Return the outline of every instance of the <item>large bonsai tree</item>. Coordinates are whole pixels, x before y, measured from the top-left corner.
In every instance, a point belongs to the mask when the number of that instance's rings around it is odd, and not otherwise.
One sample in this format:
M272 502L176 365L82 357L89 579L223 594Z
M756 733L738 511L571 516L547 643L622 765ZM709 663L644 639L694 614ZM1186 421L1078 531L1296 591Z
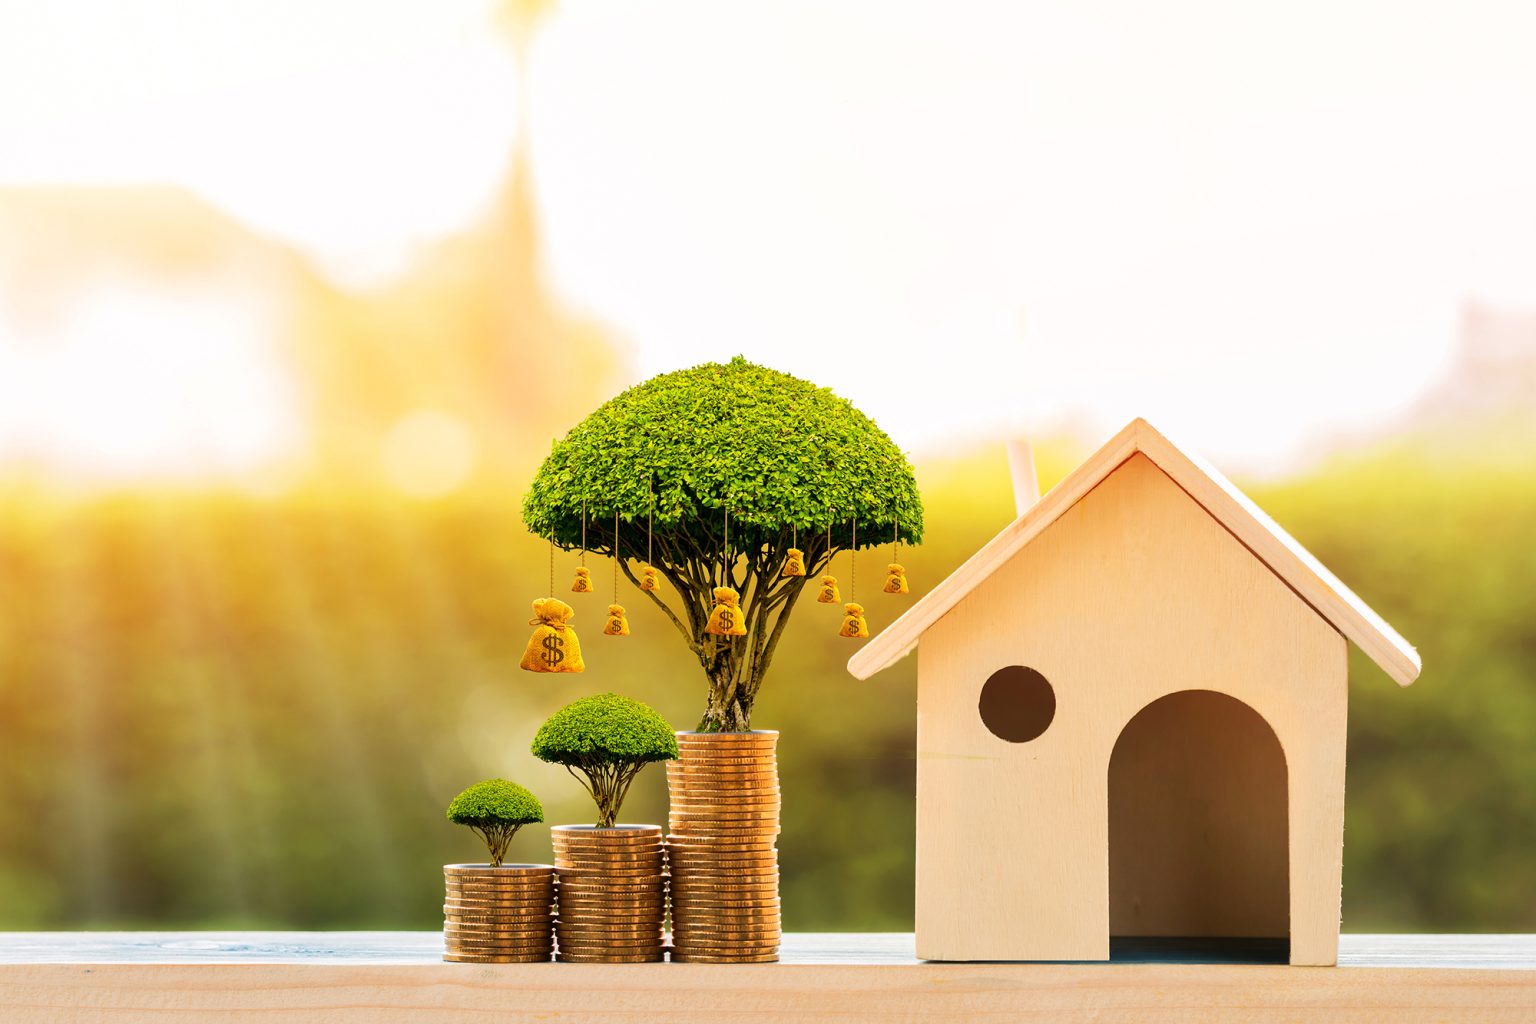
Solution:
M458 794L449 805L446 814L449 821L468 827L486 842L491 867L500 867L513 836L523 825L543 821L543 809L537 798L523 786L500 778L476 783Z
M537 473L522 509L528 529L569 550L581 544L584 516L587 549L618 558L625 576L638 584L633 563L646 561L649 523L654 565L673 587L671 600L660 590L643 592L669 616L708 677L709 693L700 731L750 730L751 711L785 626L808 580L815 580L839 551L893 542L920 543L924 515L910 464L887 435L862 413L829 390L737 358L726 364L709 364L662 375L630 389L598 408L558 443ZM706 634L715 587L731 586L740 596L747 634L737 637ZM780 576L789 548L804 551L806 576ZM869 587L879 588L877 572L869 572Z
M541 760L561 765L585 786L597 807L599 828L613 827L633 779L647 763L678 758L679 750L672 727L648 705L616 694L609 693L582 698L559 709L538 729L531 746L532 753Z

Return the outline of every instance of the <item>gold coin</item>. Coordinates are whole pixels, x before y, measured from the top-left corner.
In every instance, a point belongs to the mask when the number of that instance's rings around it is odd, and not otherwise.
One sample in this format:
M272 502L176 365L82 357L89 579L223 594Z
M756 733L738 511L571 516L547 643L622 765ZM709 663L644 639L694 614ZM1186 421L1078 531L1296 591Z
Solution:
M446 952L442 959L447 962L478 964L497 964L551 962L552 951L545 952L532 952L525 954L484 954Z
M554 940L553 934L527 935L475 935L445 934L444 939L446 948L457 949L483 949L492 947L510 952L526 952L549 948Z
M754 874L779 868L776 857L770 855L754 858L750 857L738 858L710 857L680 858L673 862L672 876L697 878L705 874L722 874L728 877Z
M556 957L557 962L572 963L603 964L641 963L664 962L664 953L660 949L653 953L631 956L599 956L558 953Z
M561 851L555 870L557 874L564 861L565 865L576 861L609 864L643 863L656 857L665 846L659 842L642 850L612 851L594 851L583 849Z
M734 906L699 904L677 904L671 908L672 916L679 921L707 922L712 921L736 921L773 922L776 926L780 919L781 907L777 904L745 906Z
M591 872L586 872L578 869L565 873L561 879L560 892L607 884L622 886L634 886L649 883L658 883L665 880L666 872L663 865L657 865L652 869L644 872L619 874Z
M637 826L617 826L609 828L598 828L591 826L569 825L551 826L550 833L554 839L601 842L644 841L655 837L658 832L658 826L651 825Z
M657 946L662 943L662 928L658 927L648 931L638 932L619 932L600 930L571 930L558 932L558 941L561 946L568 949L578 946L594 946L606 944L617 946Z
M559 948L572 952L600 952L606 949L621 950L652 949L659 948L663 942L659 928L654 934L644 935L628 935L604 933L562 933L558 938Z
M775 895L756 897L740 897L728 895L712 896L691 896L680 894L673 901L673 910L682 910L693 908L704 910L712 909L735 910L770 910L777 912L780 905L780 898Z
M513 864L505 864L495 867L483 864L451 864L444 866L445 875L463 876L468 875L483 875L501 878L536 878L549 875L551 865Z
M561 889L563 895L649 893L660 893L664 888L667 881L665 877L657 877L647 880L637 880L631 884L617 881L572 879Z
M553 940L553 931L549 929L533 932L477 932L444 930L444 941L451 945L469 943L491 943L512 946L518 945L529 946L539 946L546 945Z
M555 894L552 892L547 896L534 900L498 900L480 899L452 896L445 896L445 906L459 907L466 910L493 912L503 910L514 913L529 912L551 905L554 901Z
M671 815L671 823L674 828L680 825L686 826L696 823L716 823L732 827L764 827L778 823L781 819L780 812L776 809L753 810L719 809L705 811L686 808L674 809Z
M535 895L503 896L491 894L484 895L451 890L444 895L445 902L456 902L470 906L503 907L513 908L539 906L551 902L555 895L555 889Z
M445 911L445 922L455 925L471 925L479 927L492 926L523 928L531 928L553 919L552 913L544 913L536 916L512 917L497 915L483 915L477 914L463 915Z
M666 775L668 785L703 783L718 786L753 783L758 784L778 785L780 781L777 766L771 762L749 763L695 763L670 765Z
M589 892L572 889L563 894L557 906L562 907L588 906L622 908L662 901L665 895L665 890L658 886L643 890L627 892Z
M767 963L776 962L780 959L777 953L765 954L734 955L724 954L691 954L678 951L674 951L671 956L672 962L679 963L707 963L720 964L743 963Z
M777 936L755 936L727 937L717 941L689 941L674 935L672 948L678 952L708 954L757 954L775 952L779 949L780 941Z
M653 831L641 836L631 837L589 834L585 837L553 835L552 842L555 852L582 853L593 855L623 855L641 853L654 847L660 840L660 832ZM656 829L662 828L657 824Z
M473 893L488 899L536 899L552 891L554 886L553 876L549 883L536 887L521 887L486 885L471 883L450 883L446 885L444 891L449 894L464 894Z
M552 841L556 853L588 853L594 855L640 853L657 845L661 835L659 831L644 836L611 838L607 837L593 838L580 838L555 836Z
M669 835L669 850L682 849L686 851L698 849L702 850L736 846L759 849L772 849L775 845L775 837L767 836L733 841L718 837L701 836L689 833L675 833Z

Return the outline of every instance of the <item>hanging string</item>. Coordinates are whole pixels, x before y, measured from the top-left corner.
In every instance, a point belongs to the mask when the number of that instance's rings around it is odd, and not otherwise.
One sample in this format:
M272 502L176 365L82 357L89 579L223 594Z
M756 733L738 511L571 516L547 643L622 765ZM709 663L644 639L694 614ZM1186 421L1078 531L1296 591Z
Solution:
M723 541L724 547L724 583L728 586L731 582L731 571L729 537L729 512L728 508L724 508L724 537Z
M648 474L648 514L647 537L647 566L652 565L652 544L654 509L654 498L651 478Z
M552 597L555 587L555 552L554 529L552 524L549 543L549 587L548 592Z
M587 524L587 503L584 497L582 507L581 534L581 541L580 566L585 567L586 563L585 558L586 554L587 540L586 526Z
M893 515L893 537L892 562L899 561L898 557L899 533L899 520Z
M616 507L614 516L613 569L613 603L617 602L620 550L619 541L619 514Z
M856 519L850 521L851 536L850 543L850 586L849 601L856 601L856 560L857 556L856 545Z

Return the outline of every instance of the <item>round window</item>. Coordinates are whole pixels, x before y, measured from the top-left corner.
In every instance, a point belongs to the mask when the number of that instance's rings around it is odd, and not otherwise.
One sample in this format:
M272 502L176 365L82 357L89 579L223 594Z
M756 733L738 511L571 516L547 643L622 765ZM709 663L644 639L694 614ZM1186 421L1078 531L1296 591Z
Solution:
M1047 729L1053 720L1056 704L1053 688L1041 673L1032 668L1014 665L1001 669L991 675L981 689L979 711L983 722L991 733L1007 742L1020 743L1035 739Z

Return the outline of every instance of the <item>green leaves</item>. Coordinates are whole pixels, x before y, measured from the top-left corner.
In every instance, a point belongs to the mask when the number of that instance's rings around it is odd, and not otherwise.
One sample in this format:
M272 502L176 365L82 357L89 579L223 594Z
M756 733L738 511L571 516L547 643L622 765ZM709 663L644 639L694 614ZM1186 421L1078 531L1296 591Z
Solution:
M855 519L861 547L890 542L896 525L903 544L919 544L923 531L923 511L910 464L882 430L844 399L805 380L749 363L739 356L727 364L712 363L658 376L626 391L592 413L557 444L536 475L521 512L529 530L569 548L580 544L582 511L611 538L615 512L621 520L619 539L625 552L643 551L647 514L653 511L655 531L689 539L701 546L718 547L725 510L730 510L733 547L772 544L792 526L805 533L832 530L833 544L846 548Z
M453 799L446 812L448 820L461 825L484 828L540 822L544 820L542 807L538 799L525 787L507 780L497 778L483 781L470 786Z
M597 763L634 765L677 758L678 750L673 728L647 704L612 693L581 698L557 711L536 731L531 752L543 761L570 766L578 766Z

